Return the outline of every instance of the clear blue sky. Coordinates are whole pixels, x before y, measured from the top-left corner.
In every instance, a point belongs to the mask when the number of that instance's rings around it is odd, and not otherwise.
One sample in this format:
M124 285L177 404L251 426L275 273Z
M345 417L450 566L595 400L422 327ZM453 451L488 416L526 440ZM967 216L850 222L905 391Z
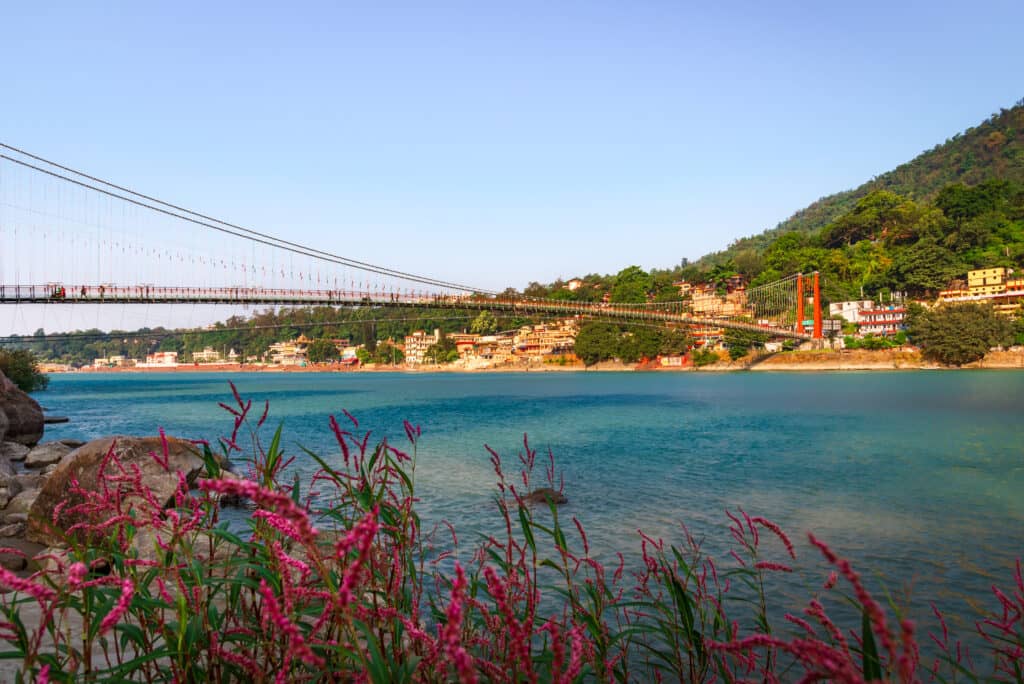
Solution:
M6 3L0 22L0 130L3 141L222 218L375 263L497 289L627 266L668 267L769 227L820 196L858 185L1024 97L1024 3L862 2L751 3L591 2L342 3L336 2Z

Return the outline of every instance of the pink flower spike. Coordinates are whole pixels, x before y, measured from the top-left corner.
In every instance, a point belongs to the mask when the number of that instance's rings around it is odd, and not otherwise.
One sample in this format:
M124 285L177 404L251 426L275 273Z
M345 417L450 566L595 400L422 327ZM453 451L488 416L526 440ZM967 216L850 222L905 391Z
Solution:
M76 562L71 565L68 570L68 585L73 589L77 589L84 581L87 574L87 568L85 564L81 562Z
M792 572L792 568L783 564L766 561L761 561L755 564L756 569L784 572Z
M122 583L121 587L122 589L120 597L114 607L101 622L99 634L103 635L115 626L128 609L134 594L134 585L130 579L125 578Z
M31 595L38 601L42 603L54 600L57 595L53 590L17 576L5 568L0 567L0 586L4 586L16 591L19 591Z
M36 679L36 684L48 684L50 680L49 675L50 670L50 666L47 664L42 667L39 672Z
M788 537L777 524L763 517L752 517L752 522L761 526L769 530L782 541L790 557L795 560L796 556L794 548L792 543Z

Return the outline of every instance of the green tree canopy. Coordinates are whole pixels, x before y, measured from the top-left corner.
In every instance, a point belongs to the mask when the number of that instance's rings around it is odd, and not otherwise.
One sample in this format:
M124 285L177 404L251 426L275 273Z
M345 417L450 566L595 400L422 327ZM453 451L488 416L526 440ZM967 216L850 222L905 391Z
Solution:
M647 293L652 289L653 281L650 275L638 266L633 265L621 270L617 275L611 291L611 301L619 303L642 303L646 301Z
M602 361L615 358L619 350L619 340L621 333L615 325L604 322L589 322L581 326L576 338L574 350L576 355L583 361L586 366L590 366Z
M472 322L470 330L473 334L484 335L492 334L498 330L498 323L496 317L489 310L482 310Z
M30 392L46 389L49 382L48 376L39 371L36 356L27 350L0 349L0 371L17 386L23 391Z
M950 281L966 271L966 266L953 252L939 244L935 239L927 238L898 252L893 260L892 273L892 283L895 288L906 290L913 293L936 292L947 287Z
M993 347L1012 343L1014 339L1014 330L1011 322L995 313L991 306L968 303L958 303L927 309L917 306L911 307L907 321L908 335L912 342L921 347L923 357L945 365L959 366L979 360Z
M340 352L335 344L332 340L325 338L319 338L310 343L307 349L307 357L310 362L315 363L323 363L338 360L341 356Z
M728 328L725 330L723 340L727 348L730 357L734 360L741 358L749 353L752 348L763 346L768 339L767 334L753 331ZM750 323L751 321L738 319L738 322L746 322Z

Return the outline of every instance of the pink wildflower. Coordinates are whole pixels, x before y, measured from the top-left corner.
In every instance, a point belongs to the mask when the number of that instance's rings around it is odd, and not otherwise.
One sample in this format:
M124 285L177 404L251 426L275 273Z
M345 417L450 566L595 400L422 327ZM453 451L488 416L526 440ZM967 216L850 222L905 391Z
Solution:
M304 543L311 543L318 532L313 527L305 510L299 507L288 495L262 487L254 481L241 480L205 479L198 482L198 488L204 491L244 497L253 500L258 506L277 513L293 525L298 539Z
M840 558L825 544L809 533L809 541L820 550L825 558L834 565L853 587L857 599L870 618L873 630L881 641L889 656L890 662L895 660L895 646L893 638L887 626L884 613L880 606L869 594L863 584L858 573L854 571L848 560Z
M752 522L764 527L774 533L782 542L791 558L795 560L796 556L794 548L792 543L788 537L777 524L763 517L752 517Z
M461 644L461 628L466 600L466 593L467 583L461 566L456 562L455 569L456 574L452 587L451 602L446 612L446 622L441 631L441 640L443 649L454 664L460 680L465 684L475 684L477 678L472 659Z
M76 562L69 567L68 572L68 584L71 589L77 589L83 582L87 574L87 568L83 562Z
M342 606L349 604L354 598L354 589L358 583L361 570L367 559L378 528L377 516L380 508L376 506L362 520L353 527L345 537L336 544L335 554L338 559L345 559L351 548L356 548L358 552L356 557L346 569L339 592L339 600Z
M265 622L272 624L288 639L286 654L290 660L292 653L305 663L315 667L323 667L324 660L311 651L297 626L283 614L274 594L265 579L260 579L259 592L264 601L263 606L266 611L264 618ZM287 659L285 666L280 669L287 672Z
M42 667L37 675L36 684L48 684L50 680L49 674L50 670L50 666L47 664Z
M785 572L792 572L792 568L783 564L766 561L760 561L755 564L755 569Z
M130 579L126 578L122 581L121 588L121 594L113 609L107 614L101 623L99 633L101 636L113 628L128 609L134 594L134 585Z
M19 577L3 567L0 567L0 586L4 586L16 591L22 592L32 596L41 603L55 599L57 595L53 590L30 581Z

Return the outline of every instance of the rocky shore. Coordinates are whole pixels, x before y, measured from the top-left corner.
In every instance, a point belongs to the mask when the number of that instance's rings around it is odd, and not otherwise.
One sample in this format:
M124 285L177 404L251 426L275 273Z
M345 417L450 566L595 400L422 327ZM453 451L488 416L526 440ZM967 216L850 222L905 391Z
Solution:
M144 488L165 504L171 502L183 475L190 487L206 473L206 465L191 442L174 438L117 436L85 442L65 439L41 443L46 418L40 405L0 373L0 566L23 575L31 574L48 557L59 557L83 522L101 522L84 520L76 504L81 503L72 483L86 491L100 491L109 454L114 454L120 466L137 473ZM223 462L222 477L235 477Z

